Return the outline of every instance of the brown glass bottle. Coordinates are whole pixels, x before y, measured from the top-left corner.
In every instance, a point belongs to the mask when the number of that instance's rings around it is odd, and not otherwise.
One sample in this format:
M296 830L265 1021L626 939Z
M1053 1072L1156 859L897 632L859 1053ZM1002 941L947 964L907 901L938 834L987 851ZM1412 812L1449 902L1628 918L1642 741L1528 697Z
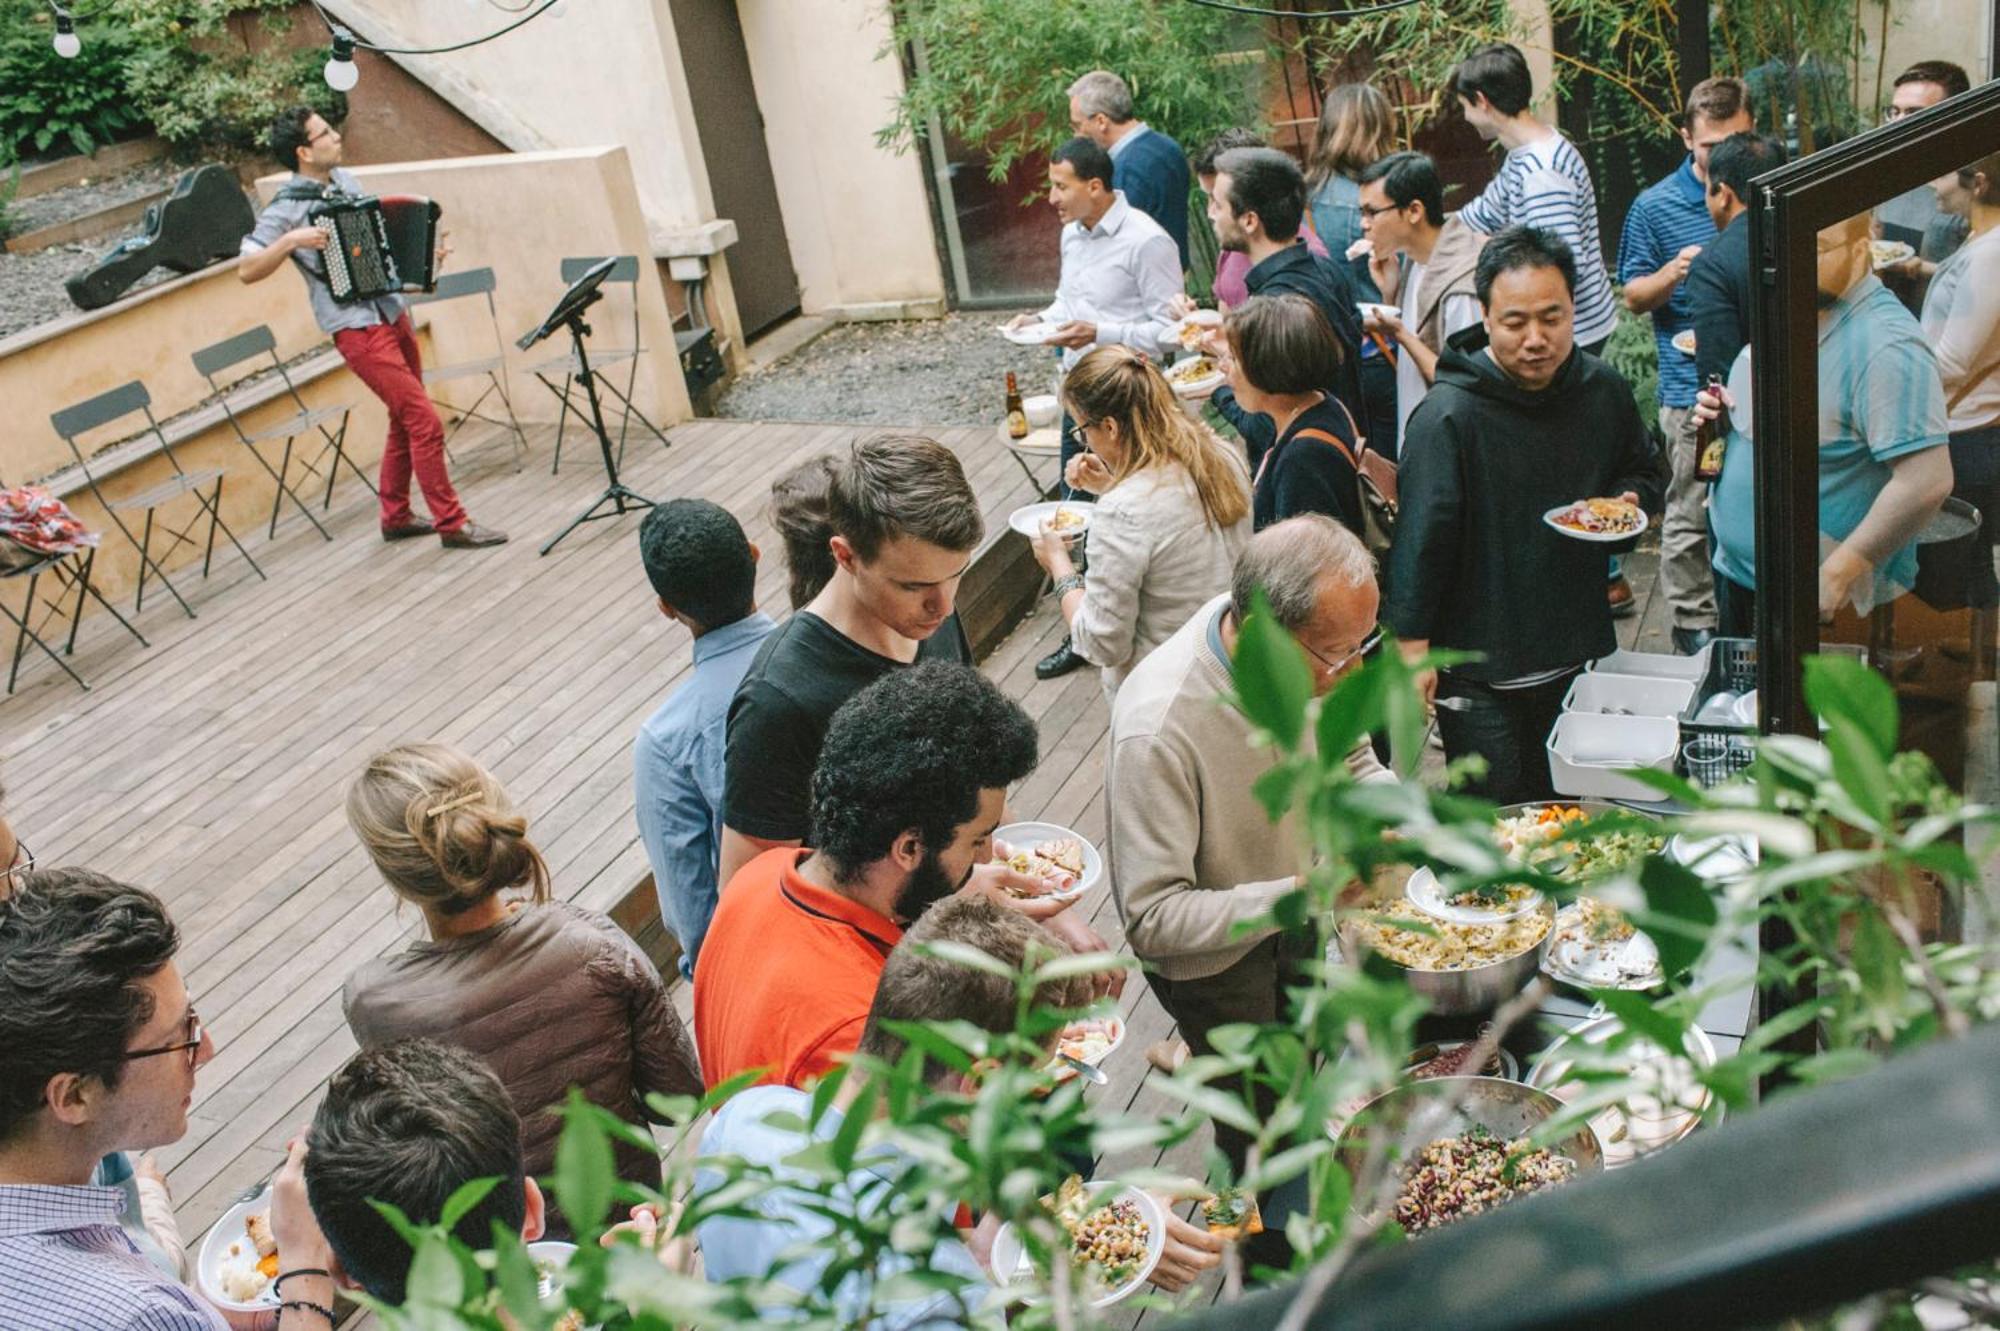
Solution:
M1695 478L1704 483L1714 483L1720 476L1726 449L1726 442L1731 429L1727 406L1721 406L1716 420L1698 423L1695 434ZM1705 391L1721 398L1723 377L1717 373L1709 376Z
M1030 431L1015 373L1010 371L1005 376L1006 395L1005 404L1007 432L1010 438L1019 439L1026 438Z

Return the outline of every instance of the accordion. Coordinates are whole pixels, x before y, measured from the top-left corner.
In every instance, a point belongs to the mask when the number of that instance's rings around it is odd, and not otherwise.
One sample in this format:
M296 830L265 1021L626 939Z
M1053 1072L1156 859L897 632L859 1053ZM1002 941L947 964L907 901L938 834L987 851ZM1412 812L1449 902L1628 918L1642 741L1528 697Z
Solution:
M322 252L327 283L335 302L347 304L403 292L431 290L435 284L435 251L440 205L420 196L355 196L329 192L309 210L308 221L328 235L328 244Z

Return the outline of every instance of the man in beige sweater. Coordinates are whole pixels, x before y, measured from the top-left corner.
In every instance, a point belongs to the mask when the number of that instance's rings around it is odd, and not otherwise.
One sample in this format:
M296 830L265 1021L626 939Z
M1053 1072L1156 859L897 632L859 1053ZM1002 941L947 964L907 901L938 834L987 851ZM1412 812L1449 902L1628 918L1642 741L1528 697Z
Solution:
M1275 900L1298 885L1306 846L1295 814L1274 825L1253 793L1254 781L1274 764L1270 749L1253 748L1248 720L1220 699L1232 689L1231 664L1238 627L1260 588L1278 621L1305 650L1320 695L1356 663L1375 633L1379 597L1372 559L1358 538L1329 517L1314 513L1271 525L1251 540L1236 564L1231 593L1217 597L1134 669L1115 699L1106 772L1109 869L1131 950L1151 966L1150 984L1195 1054L1209 1054L1208 1032L1227 1023L1284 1021L1285 992L1310 941L1267 926L1241 933L1235 926L1267 914ZM1364 742L1348 756L1349 771L1362 780L1394 780ZM1249 1142L1244 1133L1217 1122L1216 1141L1240 1174Z

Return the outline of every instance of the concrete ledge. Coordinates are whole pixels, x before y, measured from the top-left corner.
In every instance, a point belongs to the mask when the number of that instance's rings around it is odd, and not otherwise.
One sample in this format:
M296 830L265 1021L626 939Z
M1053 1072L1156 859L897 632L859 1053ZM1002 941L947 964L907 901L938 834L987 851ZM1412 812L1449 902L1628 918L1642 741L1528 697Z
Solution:
M718 218L691 227L655 230L655 258L707 257L720 253L738 241L738 231L734 220Z
M91 155L66 158L22 171L16 198L24 199L68 187L89 179L164 157L168 151L166 143L156 137L104 146Z
M948 311L948 303L940 297L828 306L813 313L846 322L876 322L942 318Z
M9 237L5 247L8 252L18 254L38 252L54 246L97 238L143 219L147 209L169 197L170 190L160 190L95 212Z

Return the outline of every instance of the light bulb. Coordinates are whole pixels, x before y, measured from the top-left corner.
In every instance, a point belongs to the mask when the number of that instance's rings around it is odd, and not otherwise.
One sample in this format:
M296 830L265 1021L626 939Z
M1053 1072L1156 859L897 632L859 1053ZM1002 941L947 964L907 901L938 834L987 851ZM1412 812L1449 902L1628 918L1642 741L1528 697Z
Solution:
M344 93L352 90L358 85L359 71L352 59L355 45L353 35L345 28L336 26L332 30L332 54L323 69L324 79L330 88Z
M58 13L56 17L56 30L52 44L55 51L61 58L70 59L80 55L81 43L75 32L72 18L67 13Z
M550 17L557 19L563 19L567 13L567 5L565 0L558 0L549 9Z

